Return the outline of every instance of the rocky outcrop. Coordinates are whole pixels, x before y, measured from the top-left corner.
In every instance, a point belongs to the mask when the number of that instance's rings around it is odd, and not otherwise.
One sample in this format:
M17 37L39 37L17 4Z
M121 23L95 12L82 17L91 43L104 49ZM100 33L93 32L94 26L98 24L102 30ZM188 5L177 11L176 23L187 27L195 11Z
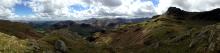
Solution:
M56 53L65 53L69 50L68 49L64 41L60 40L58 40L55 42L55 46L54 44L56 51Z
M188 12L175 7L172 7L168 8L167 12L163 15L166 16L169 18L173 18L181 20L198 20L213 21L219 21L220 20L219 16L220 18L220 9L218 8L210 11L198 12ZM169 17L169 16L173 16L174 17Z
M174 7L170 7L169 9L168 7L167 13L166 11L165 15L170 15L179 16L183 16L187 14L187 12L178 8Z

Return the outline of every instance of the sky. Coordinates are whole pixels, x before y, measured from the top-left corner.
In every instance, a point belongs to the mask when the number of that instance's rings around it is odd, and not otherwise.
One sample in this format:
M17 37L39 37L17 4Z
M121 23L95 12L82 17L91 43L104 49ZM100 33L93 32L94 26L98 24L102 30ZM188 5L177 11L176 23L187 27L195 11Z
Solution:
M177 7L187 11L191 11L196 12L212 10L212 9L219 8L220 6L220 0L0 0L0 19L15 20L80 20L92 18L136 18L151 17L155 15L159 15L164 13L170 7Z

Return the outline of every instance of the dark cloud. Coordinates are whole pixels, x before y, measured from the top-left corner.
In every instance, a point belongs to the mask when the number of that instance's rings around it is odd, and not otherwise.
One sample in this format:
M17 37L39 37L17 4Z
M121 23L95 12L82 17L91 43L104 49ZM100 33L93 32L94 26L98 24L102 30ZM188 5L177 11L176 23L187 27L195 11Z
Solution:
M100 2L104 5L110 7L116 7L121 5L122 4L121 0L99 0L99 2Z
M86 3L91 4L95 1L97 0L81 0Z
M137 16L142 17L150 16L148 17L150 17L157 14L155 13L157 12L151 11L153 12L148 12L139 10L135 12L134 11L134 16L139 17Z

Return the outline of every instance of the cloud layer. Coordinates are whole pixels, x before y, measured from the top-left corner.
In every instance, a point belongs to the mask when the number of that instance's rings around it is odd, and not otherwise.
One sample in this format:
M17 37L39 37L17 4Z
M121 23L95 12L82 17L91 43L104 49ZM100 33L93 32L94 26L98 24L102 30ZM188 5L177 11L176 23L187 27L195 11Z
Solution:
M53 19L64 19L68 18L77 19L96 18L107 18L124 17L128 17L126 18L135 17L145 17L150 16L156 14L154 10L153 3L150 1L144 1L144 2L140 0L33 0L28 2L28 6L31 7L38 17L45 17ZM88 8L84 10L80 10L80 8L70 8L75 5L80 5L80 7L84 8Z
M0 0L0 19L8 19L8 17L13 16L14 16L13 9L12 7L16 4L20 2L20 0Z
M0 0L0 18L3 19L18 19L37 20L53 20L51 19L58 20L78 20L92 18L113 18L120 17L129 18L146 17L150 17L157 14L161 14L165 12L166 11L168 7L173 6L178 7L185 10L190 11L205 11L220 7L220 0L176 0L26 0L28 1L20 0ZM21 4L25 4L26 6L31 8L33 12L33 15L29 16L20 16L15 14L14 11L14 6L19 3ZM159 1L159 3L157 2L155 1Z

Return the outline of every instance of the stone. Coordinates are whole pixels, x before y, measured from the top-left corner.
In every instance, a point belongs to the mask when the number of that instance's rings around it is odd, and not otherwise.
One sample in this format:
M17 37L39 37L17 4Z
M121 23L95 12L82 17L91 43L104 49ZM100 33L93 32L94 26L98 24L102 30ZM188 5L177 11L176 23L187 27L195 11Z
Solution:
M68 51L68 47L67 49L65 42L61 40L57 40L55 43L55 45L54 45L57 53L66 53Z
M215 47L215 43L213 42L211 43L210 43L208 48L210 51L214 51L216 46Z

